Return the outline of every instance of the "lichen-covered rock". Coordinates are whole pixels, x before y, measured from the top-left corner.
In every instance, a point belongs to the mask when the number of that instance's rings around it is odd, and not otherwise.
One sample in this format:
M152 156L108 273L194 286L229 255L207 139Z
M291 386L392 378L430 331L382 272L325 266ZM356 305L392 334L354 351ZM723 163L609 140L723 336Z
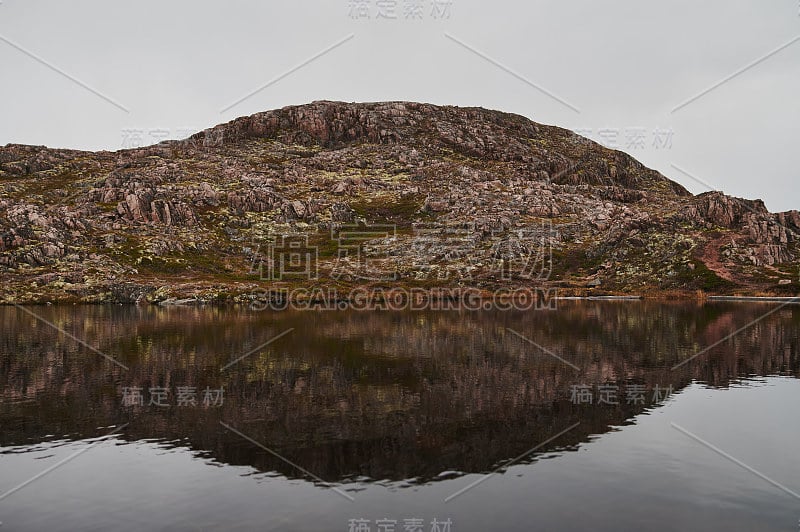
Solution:
M800 212L769 213L763 203L712 192L696 196L624 153L611 150L564 129L538 124L521 116L489 110L400 102L357 104L323 101L240 117L182 140L117 152L87 152L16 145L0 147L0 300L160 301L203 298L202 294L234 294L265 281L252 274L261 252L283 234L304 236L318 251L320 272L329 276L341 254L339 232L351 224L377 224L395 228L363 248L371 260L381 260L395 269L399 283L422 280L490 287L521 280L502 270L510 263L520 264L537 249L524 235L537 235L545 223L553 227L546 241L553 258L546 276L539 273L534 282L569 288L626 292L650 289L762 292L793 285L774 281L796 276L800 249ZM434 232L437 242L420 243Z

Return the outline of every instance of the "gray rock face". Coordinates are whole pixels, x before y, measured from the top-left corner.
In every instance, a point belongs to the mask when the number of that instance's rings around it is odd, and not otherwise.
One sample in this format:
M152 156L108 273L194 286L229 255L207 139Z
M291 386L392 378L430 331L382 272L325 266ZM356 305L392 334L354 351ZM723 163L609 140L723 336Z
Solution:
M190 207L182 203L161 199L155 199L152 191L145 191L126 195L123 201L118 204L117 211L123 219L138 222L146 222L171 226L194 226L197 222L196 216Z

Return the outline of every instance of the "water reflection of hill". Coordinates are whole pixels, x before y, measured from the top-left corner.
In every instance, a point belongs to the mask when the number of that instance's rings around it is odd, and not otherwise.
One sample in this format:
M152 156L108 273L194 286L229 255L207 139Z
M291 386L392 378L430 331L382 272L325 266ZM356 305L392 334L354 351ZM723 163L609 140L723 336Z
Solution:
M244 310L135 307L43 307L34 309L53 323L127 365L131 370L119 368L15 308L0 308L1 446L28 445L53 437L82 438L104 433L103 427L130 421L124 436L131 440L156 438L187 445L219 461L294 475L299 472L222 427L221 420L329 481L366 476L375 479L430 479L445 471L481 472L520 454L576 422L581 424L545 449L572 448L651 407L650 390L645 404L627 404L624 390L628 384L671 386L678 392L694 379L720 388L743 376L781 374L799 376L800 309L784 308L677 371L669 368L763 314L767 306L662 304L636 303L569 303L552 312L506 313L254 313ZM225 402L220 408L177 407L128 408L121 405L122 386L225 387ZM620 384L619 405L575 405L570 400L570 385ZM291 326L294 332L222 373L219 368ZM579 372L516 337L507 330L512 328L581 368Z

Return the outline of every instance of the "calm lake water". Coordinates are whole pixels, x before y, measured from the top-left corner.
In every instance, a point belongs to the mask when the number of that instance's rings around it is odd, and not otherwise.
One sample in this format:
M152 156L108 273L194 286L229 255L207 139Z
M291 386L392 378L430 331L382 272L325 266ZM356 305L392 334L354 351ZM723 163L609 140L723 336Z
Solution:
M0 307L0 530L275 530L320 531L715 530L797 530L800 519L800 306L730 303L564 302L554 311L515 312L257 312L244 308L169 308L124 306ZM731 339L717 342L754 321Z

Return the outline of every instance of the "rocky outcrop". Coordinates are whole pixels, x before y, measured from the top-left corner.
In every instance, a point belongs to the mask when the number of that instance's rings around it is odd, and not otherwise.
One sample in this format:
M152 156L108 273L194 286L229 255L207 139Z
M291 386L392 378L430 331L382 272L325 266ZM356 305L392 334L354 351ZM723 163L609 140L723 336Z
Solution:
M769 212L761 200L749 200L728 196L720 192L709 192L698 196L682 210L684 219L708 228L722 228L735 231L730 240L735 244L727 252L728 257L749 262L756 266L770 266L795 261L799 254L793 249L800 234L800 215L797 211L775 214Z
M167 226L192 226L197 223L197 219L191 208L186 204L163 199L155 199L155 194L151 191L141 191L127 194L117 207L117 212L121 218L129 221L159 224Z
M275 195L273 190L265 188L256 188L240 192L232 191L227 194L227 202L229 207L235 212L239 214L246 212L266 212L272 210L281 199Z
M315 248L323 281L330 282L343 246L351 245L337 235L348 223L395 228L358 248L394 271L399 283L440 281L489 288L511 283L535 282L567 289L629 293L648 289L791 294L798 282L800 212L770 213L761 201L736 198L715 191L693 197L686 189L622 152L611 150L564 129L535 123L521 116L489 110L400 102L357 104L323 101L240 117L184 140L116 152L85 152L16 145L0 147L0 272L5 288L0 300L118 300L153 292L165 298L196 299L203 290L238 295L266 282L252 273L261 253L285 234L303 237ZM551 226L546 252L553 256L546 275L532 280L510 274L510 266L521 265L541 250L540 232ZM419 244L438 230L436 243Z
M720 192L709 192L699 195L683 209L685 219L698 223L704 223L726 228L734 228L742 225L752 216L765 218L771 216L761 200L747 200L728 196Z

